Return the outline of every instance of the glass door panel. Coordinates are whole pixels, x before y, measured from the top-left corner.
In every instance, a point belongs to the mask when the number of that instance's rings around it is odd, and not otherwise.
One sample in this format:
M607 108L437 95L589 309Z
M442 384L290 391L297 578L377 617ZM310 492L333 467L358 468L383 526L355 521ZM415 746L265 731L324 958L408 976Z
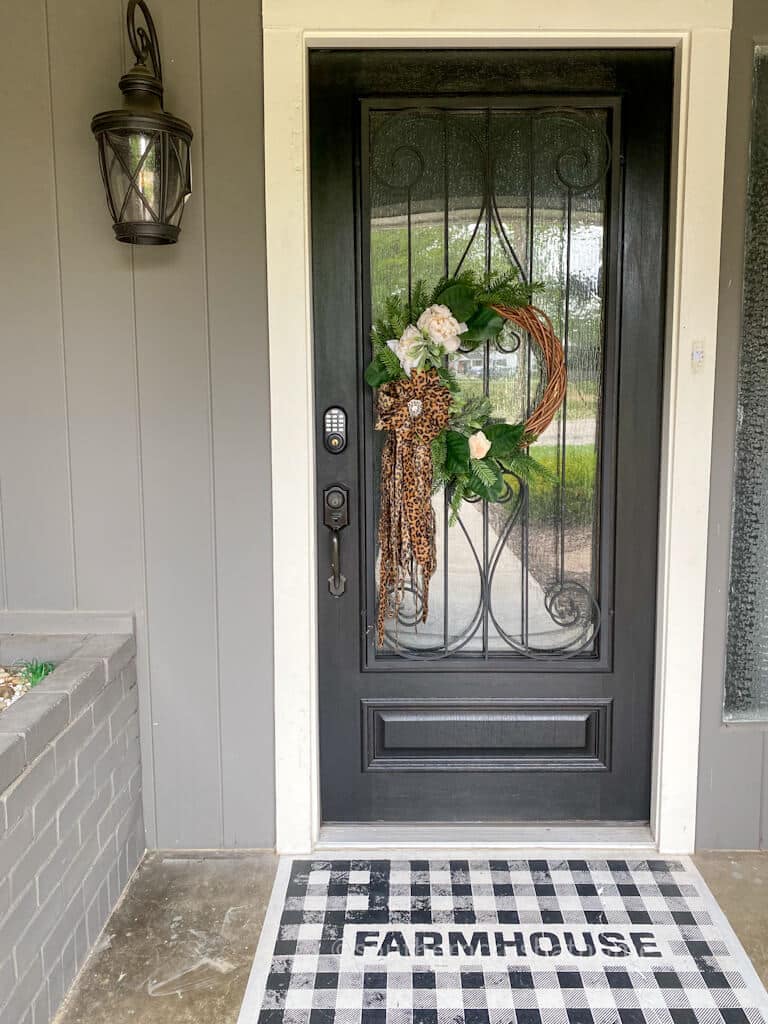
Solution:
M589 658L599 655L602 448L606 297L604 293L609 179L614 112L612 106L514 106L503 102L481 106L442 101L436 105L363 105L363 157L369 280L365 282L367 324L378 316L389 294L409 295L419 279L429 284L468 268L487 276L516 269L523 280L540 283L534 300L550 317L565 349L569 379L567 397L555 420L530 450L545 471L526 484L510 474L505 498L499 503L463 503L457 524L449 525L448 496L440 490L434 497L439 563L431 585L429 619L422 623L420 594L412 591L401 604L398 620L389 619L381 659L394 655L421 661L452 657ZM450 360L464 394L490 397L495 415L514 423L527 418L544 385L535 346L508 325L498 340ZM371 429L374 457L369 463L368 492L376 503L381 438ZM375 551L375 534L367 549Z

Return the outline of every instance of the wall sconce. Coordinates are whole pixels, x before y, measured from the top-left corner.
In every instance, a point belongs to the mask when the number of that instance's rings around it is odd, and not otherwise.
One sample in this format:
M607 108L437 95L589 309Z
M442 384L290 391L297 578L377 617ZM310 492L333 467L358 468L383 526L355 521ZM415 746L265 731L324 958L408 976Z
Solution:
M127 11L127 32L136 60L135 66L120 78L119 86L124 96L123 109L103 112L92 117L91 129L97 141L100 168L116 238L122 242L145 245L173 244L177 241L184 207L191 194L190 146L193 135L190 124L164 111L162 71L158 38L148 7L144 0L129 0ZM141 11L145 27L136 27L136 7Z

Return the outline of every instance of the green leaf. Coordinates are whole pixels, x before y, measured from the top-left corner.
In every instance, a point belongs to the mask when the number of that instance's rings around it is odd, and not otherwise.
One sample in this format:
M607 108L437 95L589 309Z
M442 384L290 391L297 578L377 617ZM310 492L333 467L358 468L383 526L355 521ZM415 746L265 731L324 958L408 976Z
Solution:
M447 306L457 320L468 322L477 309L476 289L465 283L451 283L439 293L435 300L436 302Z
M487 459L480 460L471 459L470 465L472 474L471 487L479 496L489 501L496 501L504 493L505 485L502 474L496 463Z
M383 368L389 371L390 379L398 379L403 373L400 362L394 351L386 345L377 352L377 356Z
M505 320L488 307L480 307L470 318L467 322L467 331L460 335L460 341L463 348L473 349L483 342L496 337L502 329Z
M465 481L459 480L455 485L451 494L450 503L450 509L449 526L453 526L457 521L461 504L467 492L467 487Z
M456 284L460 284L470 288L475 295L481 287L478 277L472 269L466 269L450 277L444 276L438 279L433 289L427 305L439 303L441 295L447 288Z
M505 471L512 473L525 482L537 479L550 484L557 484L557 477L544 465L539 461L525 452L519 451L500 461Z
M44 662L33 660L22 662L18 675L19 674L31 688L37 686L48 675L55 670L55 664L51 662Z
M524 424L511 425L505 423L489 424L484 429L485 436L491 441L490 455L495 458L503 459L513 455L519 450L524 438Z
M449 424L452 429L466 436L484 427L490 416L492 409L492 404L489 396L459 392L452 404Z
M527 305L531 301L533 293L542 287L539 283L528 284L521 281L518 271L514 268L505 273L494 275L486 279L483 286L478 289L477 300L481 305L491 306L495 305L515 308Z
M367 368L364 375L366 383L372 388L376 388L391 380L398 379L398 375L393 373L390 367L389 368L380 353L372 361Z
M424 281L420 279L414 285L412 291L411 301L408 309L409 319L414 324L421 314L430 304L429 300L430 296Z
M450 430L445 433L446 445L445 472L449 476L465 476L469 471L469 448L467 438L454 431Z
M443 484L446 479L446 463L447 449L445 432L441 432L431 441L431 453L433 472L433 486L437 487Z
M454 372L443 366L437 368L437 374L446 387L453 393L458 393L460 389L460 386L457 378Z

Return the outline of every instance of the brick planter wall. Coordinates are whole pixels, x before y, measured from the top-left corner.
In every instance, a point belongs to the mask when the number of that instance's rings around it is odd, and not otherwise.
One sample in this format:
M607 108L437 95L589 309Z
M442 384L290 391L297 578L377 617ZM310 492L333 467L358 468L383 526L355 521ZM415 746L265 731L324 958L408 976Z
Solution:
M134 639L130 636L66 637L70 654L42 683L0 715L0 1024L48 1024L110 915L144 850ZM26 638L28 657L56 660L52 647L64 638ZM21 638L0 636L0 664L6 660L9 646L17 650Z

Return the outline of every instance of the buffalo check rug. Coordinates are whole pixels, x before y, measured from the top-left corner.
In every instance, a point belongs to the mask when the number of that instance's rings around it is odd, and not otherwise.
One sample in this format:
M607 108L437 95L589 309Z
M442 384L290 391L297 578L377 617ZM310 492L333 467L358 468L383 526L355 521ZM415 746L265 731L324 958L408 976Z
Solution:
M768 1024L768 998L740 943L690 860L616 859L285 859L281 862L238 1024L721 1024Z

